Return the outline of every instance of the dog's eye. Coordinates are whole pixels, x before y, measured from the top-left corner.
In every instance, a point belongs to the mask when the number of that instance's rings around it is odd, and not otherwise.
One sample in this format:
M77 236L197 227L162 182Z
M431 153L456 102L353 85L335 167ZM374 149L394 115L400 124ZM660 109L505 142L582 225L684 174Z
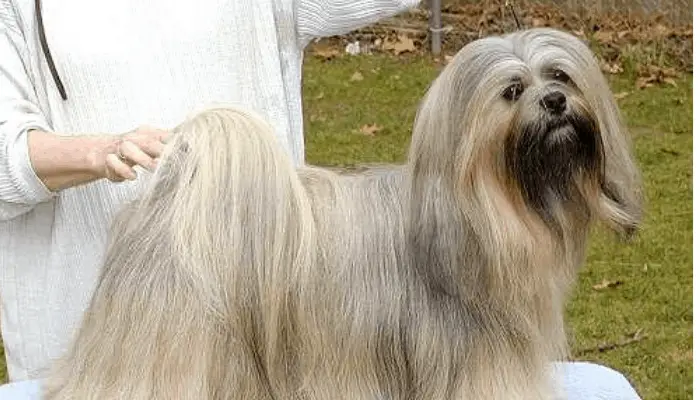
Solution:
M511 101L517 101L522 94L524 90L524 85L520 82L515 82L508 87L502 94L505 99Z
M552 71L552 78L557 81L564 83L568 83L570 81L570 77L564 72L558 69L556 69Z

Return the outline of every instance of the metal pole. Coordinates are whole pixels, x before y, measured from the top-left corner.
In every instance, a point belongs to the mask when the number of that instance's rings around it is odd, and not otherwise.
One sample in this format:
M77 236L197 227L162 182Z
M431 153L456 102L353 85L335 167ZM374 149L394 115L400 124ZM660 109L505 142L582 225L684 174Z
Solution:
M441 50L441 36L442 32L441 9L441 0L432 0L431 5L431 16L430 23L431 41L431 45L432 53L436 55L440 54Z

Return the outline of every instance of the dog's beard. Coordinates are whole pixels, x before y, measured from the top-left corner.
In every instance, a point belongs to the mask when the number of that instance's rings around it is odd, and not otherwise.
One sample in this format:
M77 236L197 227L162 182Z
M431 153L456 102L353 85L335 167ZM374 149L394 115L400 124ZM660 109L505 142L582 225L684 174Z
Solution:
M602 163L601 146L595 122L587 116L576 113L569 113L559 116L543 115L537 120L522 123L515 127L506 141L506 164L509 173L516 181L528 206L538 213L543 220L548 223L554 222L553 210L557 204L565 204L579 199L581 194L576 187L575 180L579 177L594 177Z

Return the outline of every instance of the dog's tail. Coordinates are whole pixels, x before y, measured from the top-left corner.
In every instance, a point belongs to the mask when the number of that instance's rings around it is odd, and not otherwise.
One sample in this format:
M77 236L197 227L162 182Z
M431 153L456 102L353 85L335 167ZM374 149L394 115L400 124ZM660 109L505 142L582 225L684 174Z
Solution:
M315 234L309 201L290 158L278 143L269 125L253 114L233 108L214 108L199 113L175 129L160 164L142 198L127 208L114 223L101 280L70 353L55 366L46 384L46 400L81 399L214 399L277 399L291 384L294 360L285 358L293 340L295 276L313 264Z

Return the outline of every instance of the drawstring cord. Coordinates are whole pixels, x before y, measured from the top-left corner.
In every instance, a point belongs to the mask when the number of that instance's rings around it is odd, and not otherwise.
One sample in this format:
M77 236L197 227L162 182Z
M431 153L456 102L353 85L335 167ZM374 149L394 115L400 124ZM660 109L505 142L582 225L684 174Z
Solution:
M39 38L43 53L56 86L63 100L67 100L67 95L64 87L56 68L47 43L44 28L41 7L41 0L35 0L35 10L37 19Z

